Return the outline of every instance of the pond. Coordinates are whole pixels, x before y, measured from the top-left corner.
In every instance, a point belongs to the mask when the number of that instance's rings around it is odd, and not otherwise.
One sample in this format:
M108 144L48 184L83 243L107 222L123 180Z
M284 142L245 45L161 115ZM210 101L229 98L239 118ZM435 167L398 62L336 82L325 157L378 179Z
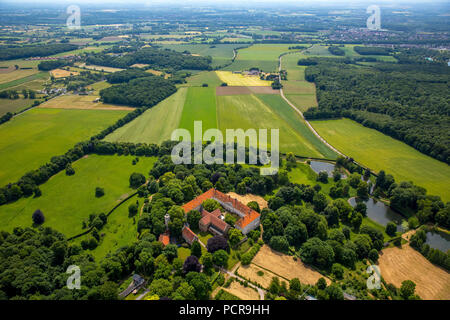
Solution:
M437 249L444 252L444 253L450 250L450 235L446 233L438 231L430 231L426 233L426 244L435 249Z
M314 172L318 174L323 171L325 171L327 172L329 177L332 177L335 166L334 164L320 161L311 161L310 164L311 167Z
M367 217L376 222L384 226L386 226L389 222L393 222L397 224L397 231L405 231L401 224L405 218L401 215L393 210L387 205L380 201L375 200L371 198L365 202L367 209ZM356 206L356 199L354 198L349 199L349 203L354 207Z

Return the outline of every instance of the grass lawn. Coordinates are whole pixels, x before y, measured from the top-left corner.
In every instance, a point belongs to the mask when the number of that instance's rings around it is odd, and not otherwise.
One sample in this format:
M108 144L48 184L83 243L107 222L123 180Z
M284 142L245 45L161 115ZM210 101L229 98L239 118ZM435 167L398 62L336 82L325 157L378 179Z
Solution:
M318 105L317 99L315 94L285 94L286 98L292 103L302 112L304 112L313 107L317 107Z
M52 156L63 154L77 143L96 134L125 115L129 111L93 110L75 110L53 109L36 108L26 112L14 118L0 126L0 161L1 165L0 172L0 185L5 185L10 182L14 182L27 172L37 168L49 161Z
M427 189L429 194L440 195L444 201L450 201L450 169L448 165L425 155L405 144L373 129L367 128L356 122L348 119L339 119L341 120L311 121L312 126L332 145L343 153L377 172L383 170L393 175L397 181L412 181L418 185Z
M0 206L0 222L4 230L10 231L17 226L27 227L32 225L31 215L36 209L41 209L45 217L44 226L52 227L70 237L82 232L82 221L88 218L91 213L106 213L120 201L133 192L129 187L129 177L134 171L147 175L156 160L155 158L149 158L141 157L139 162L134 167L132 164L133 156L108 156L90 155L86 158L81 159L73 164L76 173L72 176L67 176L64 171L54 176L47 182L40 186L43 195L39 198L27 197L7 205ZM125 203L111 215L111 225L126 224L120 212L129 208ZM95 197L95 187L103 187L106 195L100 198ZM116 240L126 238L126 235L118 235Z
M206 247L208 239L212 238L213 236L212 234L207 232L208 233L206 233L202 232L198 233L199 242L200 240Z
M125 202L112 213L108 218L107 224L98 233L104 236L102 236L98 246L94 250L90 251L96 260L97 261L101 261L108 253L112 253L124 246L129 245L137 241L137 225L138 217L129 217L128 206L136 201L137 197L133 197ZM90 234L74 240L75 241L80 242L84 239L90 237ZM144 200L139 199L141 203Z
M211 87L201 88L203 87L190 87L188 90L179 125L179 128L190 130L192 139L194 139L194 121L202 121L203 134L208 129L213 128L217 128L216 107L216 103L215 88Z
M189 248L179 247L178 250L178 258L179 258L184 262L188 256L189 257L191 254L191 250Z
M293 152L298 155L305 156L316 157L317 154L321 157L332 159L336 158L336 154L320 141L311 131L306 125L303 119L278 95L258 95L257 97L263 101L267 105L281 118L293 128L294 128L301 137L300 143L292 147L286 148L286 152ZM280 130L280 137L282 143L283 139ZM299 150L298 154L295 150Z
M155 106L145 112L131 122L109 134L104 140L109 141L130 142L137 143L154 143L159 144L166 140L170 140L171 133L178 127L180 120L188 89L186 88L179 88L177 92Z

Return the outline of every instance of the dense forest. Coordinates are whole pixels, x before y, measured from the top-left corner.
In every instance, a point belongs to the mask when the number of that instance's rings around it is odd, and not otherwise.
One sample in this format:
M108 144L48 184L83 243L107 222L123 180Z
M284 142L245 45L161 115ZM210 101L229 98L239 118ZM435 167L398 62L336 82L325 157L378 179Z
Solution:
M382 47L371 47L355 46L354 49L354 51L361 55L389 55L392 50L388 48Z
M38 64L38 69L42 71L48 71L59 68L63 66L65 66L70 63L69 62L65 60L52 60L48 61L43 61Z
M163 50L152 48L144 48L135 52L117 56L112 56L101 53L91 55L87 60L87 63L95 65L122 68L126 68L138 63L143 64L147 64L152 68L160 70L163 69L182 70L180 69L203 70L207 70L212 69L210 65L212 60L210 57L203 57L184 54L170 50Z
M313 108L305 112L305 118L310 119L348 117L368 127L373 128L402 141L422 152L446 163L450 163L450 92L447 87L450 79L450 69L446 66L442 66L438 64L427 65L421 64L378 64L372 67L357 66L346 60L334 60L310 59L299 63L311 65L306 70L305 76L308 81L316 83L319 108Z
M117 85L101 90L100 95L103 102L116 104L127 105L137 107L148 106L152 106L175 92L177 87L170 81L158 76L150 76L148 77L135 79L131 80L127 83Z
M48 44L44 46L42 45L31 46L11 47L0 48L0 60L5 60L22 58L33 57L42 57L52 55L63 52L74 50L78 48L78 45L68 44Z
M343 56L345 55L345 51L341 48L337 46L329 46L328 49L329 52L334 55L339 56Z

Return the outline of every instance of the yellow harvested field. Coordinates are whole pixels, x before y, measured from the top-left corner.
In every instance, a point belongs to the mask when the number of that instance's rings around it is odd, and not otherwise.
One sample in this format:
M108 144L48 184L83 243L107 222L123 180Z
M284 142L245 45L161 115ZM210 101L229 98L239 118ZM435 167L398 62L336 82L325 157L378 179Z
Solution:
M381 275L387 283L391 283L397 287L401 287L401 283L406 280L412 280L416 285L416 292L422 299L429 300L450 300L450 274L443 269L434 265L430 262L421 254L408 245L402 245L402 248L395 247L384 249L379 259L379 266Z
M55 69L51 71L50 70L51 75L55 78L63 78L68 77L73 75L74 76L80 74L77 72L73 71L69 71L61 69Z
M260 300L259 294L257 291L250 287L245 287L238 282L234 280L228 288L224 288L224 290L238 297L243 300Z
M299 278L300 282L313 285L322 277L326 279L327 285L331 283L330 279L329 279L305 264L298 259L295 262L292 256L286 255L275 251L266 245L264 245L253 259L252 263L267 270L269 270L273 273L282 277L290 280L294 278Z
M264 288L268 289L272 280L273 276L279 279L280 283L283 281L287 282L287 280L276 275L272 273L253 264L249 264L251 265L245 266L241 265L237 271L239 275L246 279L250 280L252 282L257 283L263 287ZM261 276L257 274L260 270L263 274Z
M158 76L162 74L163 72L151 69L149 69L147 70L145 71L147 72Z
M132 111L136 109L130 107L105 104L101 102L94 102L95 99L99 98L99 96L91 95L61 95L52 99L51 99L44 103L39 106L39 108L69 109L85 109L108 110L128 110Z
M129 67L136 68L143 68L148 66L148 64L134 64Z
M260 196L255 195L251 194L241 195L238 194L233 192L230 192L226 194L236 199L242 203L246 205L250 202L253 201L257 202L261 210L268 207L268 204L266 200Z
M217 76L219 77L222 82L227 83L228 86L271 86L271 81L262 80L257 76L249 76L241 74L236 74L230 71L216 71Z

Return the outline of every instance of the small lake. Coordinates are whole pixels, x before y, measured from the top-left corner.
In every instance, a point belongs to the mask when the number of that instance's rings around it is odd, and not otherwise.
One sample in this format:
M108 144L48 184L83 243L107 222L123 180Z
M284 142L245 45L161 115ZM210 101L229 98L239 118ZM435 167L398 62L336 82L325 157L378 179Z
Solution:
M437 249L444 252L445 254L449 249L450 251L450 235L446 233L438 231L437 232L433 231L430 231L426 233L426 244L435 249Z
M367 217L376 222L384 226L386 226L389 222L393 222L397 224L397 231L404 231L403 227L401 226L402 220L406 220L403 216L393 210L388 206L381 201L377 201L371 198L365 202L367 209ZM356 199L354 198L349 199L349 203L354 207L356 206Z
M318 174L323 171L325 171L327 172L329 177L332 177L335 166L334 164L325 162L317 161L311 161L310 164L311 167L314 172Z

